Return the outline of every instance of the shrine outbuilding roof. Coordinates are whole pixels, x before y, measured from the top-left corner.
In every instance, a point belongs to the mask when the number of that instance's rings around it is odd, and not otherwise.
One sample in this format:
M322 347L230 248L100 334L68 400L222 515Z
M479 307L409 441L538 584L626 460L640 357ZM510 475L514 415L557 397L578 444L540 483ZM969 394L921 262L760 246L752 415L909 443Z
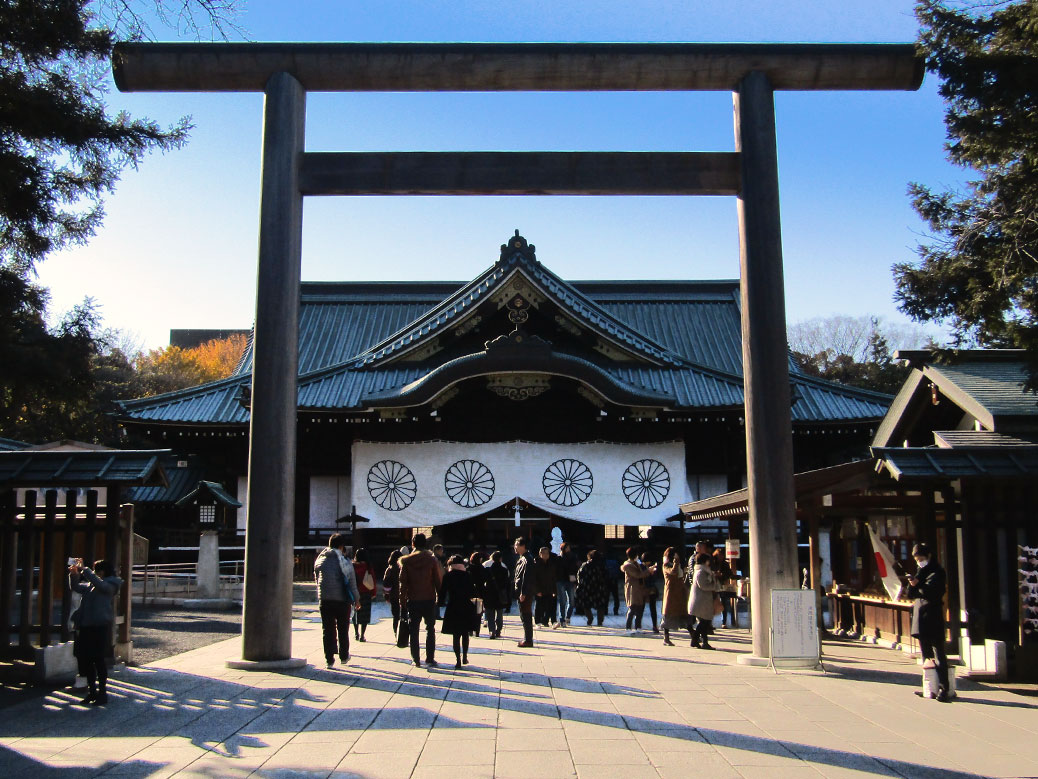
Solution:
M491 358L490 342L464 354L436 353L440 343L479 324L481 314L504 306L515 284L552 311L560 329L584 333L585 341L597 339L597 348L548 344L550 355L528 353L530 366L510 366L510 370L556 371L589 385L613 403L681 411L741 411L743 400L739 282L730 280L565 281L542 265L534 256L534 247L518 234L502 247L501 259L470 282L304 282L301 289L298 398L301 411L361 411L428 400L418 388L424 386L442 390L444 382L463 380L466 365L478 376L501 366ZM123 421L184 425L245 425L248 421L248 391L251 380L252 356L251 343L236 372L226 379L179 391L120 403ZM794 423L878 422L888 408L891 397L809 377L791 368ZM442 382L434 387L434 373Z
M108 486L122 485L127 486L168 485L160 460L163 456L169 454L169 450L107 450L39 451L28 450L0 452L0 486L12 488L25 486L46 488Z
M899 351L894 356L907 361L913 370L891 405L890 411L878 428L873 442L874 446L897 446L916 435L929 435L930 430L920 420L927 415L944 430L954 426L964 430L978 425L987 432L1025 435L1031 437L1038 433L1038 395L1025 389L1027 374L1024 350L999 349L995 350L962 350L943 356L926 351Z

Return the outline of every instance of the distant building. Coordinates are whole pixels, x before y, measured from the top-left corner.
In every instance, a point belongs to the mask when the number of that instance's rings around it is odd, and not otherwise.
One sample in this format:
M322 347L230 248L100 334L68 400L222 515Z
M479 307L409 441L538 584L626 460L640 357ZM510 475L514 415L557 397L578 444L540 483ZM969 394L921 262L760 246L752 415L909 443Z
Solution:
M249 336L251 331L240 329L171 329L169 345L185 349L190 349L213 340L222 340L236 335Z

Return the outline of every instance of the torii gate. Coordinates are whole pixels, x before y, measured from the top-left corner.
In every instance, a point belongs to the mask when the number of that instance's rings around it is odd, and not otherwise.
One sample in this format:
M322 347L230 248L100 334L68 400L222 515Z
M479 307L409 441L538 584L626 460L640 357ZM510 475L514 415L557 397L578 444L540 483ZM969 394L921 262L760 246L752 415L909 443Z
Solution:
M370 43L117 44L113 57L114 80L121 91L262 91L265 95L257 295L250 431L242 659L233 666L260 669L304 664L291 656L291 615L296 445L298 319L303 195L736 195L740 236L741 307L747 461L753 654L748 660L769 658L770 590L798 586L791 426L773 90L916 90L925 70L912 44ZM734 99L735 151L723 153L585 152L306 153L303 147L306 91L679 91L732 90Z

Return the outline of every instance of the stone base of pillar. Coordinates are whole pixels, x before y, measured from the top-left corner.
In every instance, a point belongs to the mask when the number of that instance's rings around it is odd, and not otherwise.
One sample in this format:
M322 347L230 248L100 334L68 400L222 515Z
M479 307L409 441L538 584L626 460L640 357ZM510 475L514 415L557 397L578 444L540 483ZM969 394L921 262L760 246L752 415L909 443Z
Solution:
M766 666L770 666L771 662L770 658L744 654L737 657L737 663L741 665L754 666L758 666L762 667Z
M307 661L303 658L287 658L289 659L265 661L231 660L225 662L226 667L237 670L256 671L265 671L288 670L301 668L307 666Z

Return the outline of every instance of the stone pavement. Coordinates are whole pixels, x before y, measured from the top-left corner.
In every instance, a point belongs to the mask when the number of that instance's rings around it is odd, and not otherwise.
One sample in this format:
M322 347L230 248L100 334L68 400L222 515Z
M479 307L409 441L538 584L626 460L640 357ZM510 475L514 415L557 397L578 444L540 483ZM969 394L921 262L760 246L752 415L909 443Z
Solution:
M222 661L238 655L238 638L218 643L144 666L119 670L110 681L110 705L100 710L73 706L74 697L63 692L27 699L0 712L0 777L96 776L147 777L441 777L605 778L678 777L797 779L804 777L1038 777L1038 699L974 682L961 682L958 701L946 705L914 696L921 674L915 662L894 651L848 643L826 644L826 673L743 667L735 659L749 648L746 630L719 631L714 652L692 650L685 641L670 649L651 633L629 638L616 626L537 631L534 649L517 649L518 617L507 617L504 640L473 639L469 667L455 672L450 648L441 638L438 669L411 668L406 651L395 648L386 618L369 628L367 643L352 643L353 658L346 668L324 669L319 620L311 607L297 608L293 652L313 665L291 674L232 671Z

